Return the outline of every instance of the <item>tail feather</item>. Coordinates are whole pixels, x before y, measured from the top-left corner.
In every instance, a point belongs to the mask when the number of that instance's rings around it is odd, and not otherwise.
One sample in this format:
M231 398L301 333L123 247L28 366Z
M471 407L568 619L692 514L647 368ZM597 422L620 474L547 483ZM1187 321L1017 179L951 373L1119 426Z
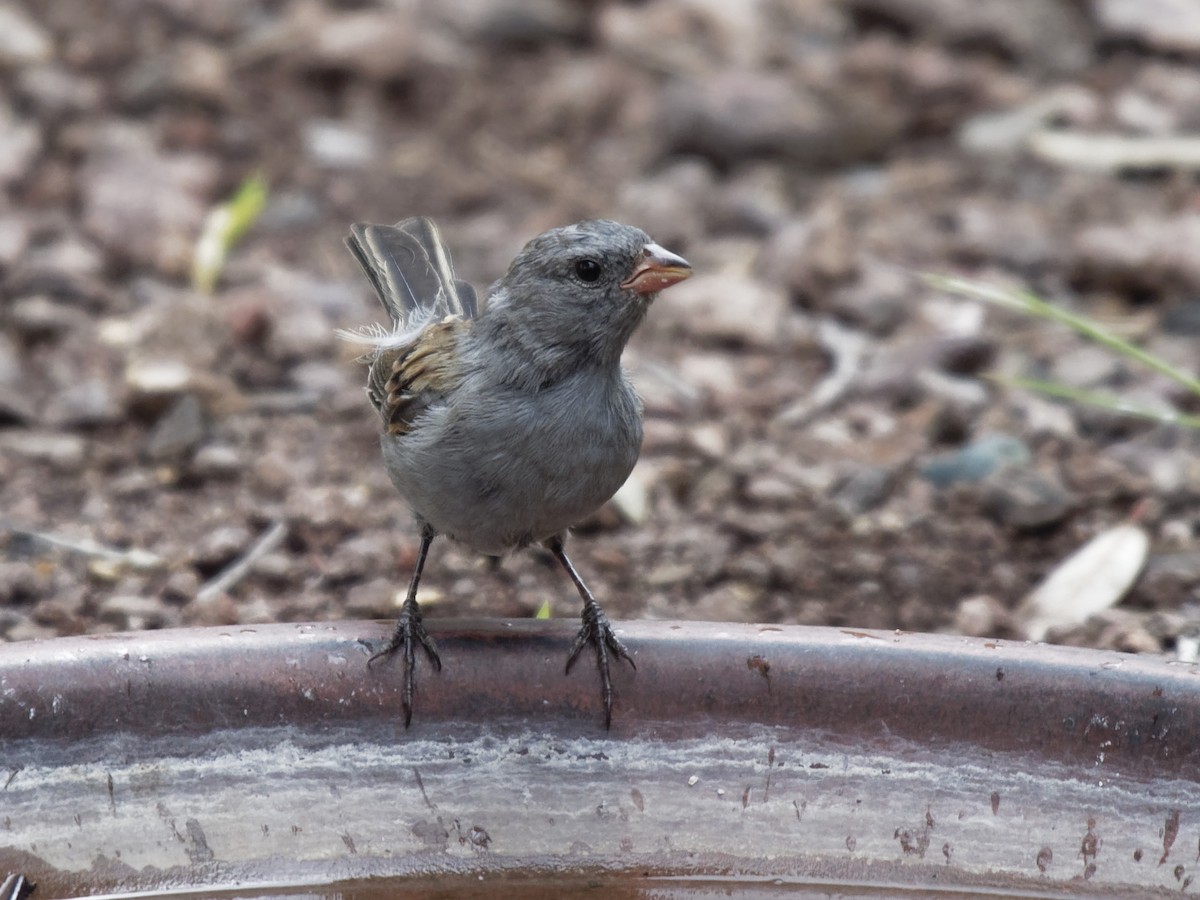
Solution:
M398 331L407 331L415 325L452 316L471 318L477 314L476 294L470 285L456 280L450 255L434 222L426 217L413 217L392 225L352 224L346 243L370 281Z

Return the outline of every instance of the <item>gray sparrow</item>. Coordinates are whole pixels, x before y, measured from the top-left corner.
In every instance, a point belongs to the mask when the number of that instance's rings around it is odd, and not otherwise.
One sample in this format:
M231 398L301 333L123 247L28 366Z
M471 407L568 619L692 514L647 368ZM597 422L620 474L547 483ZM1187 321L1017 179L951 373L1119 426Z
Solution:
M416 593L431 543L441 534L493 558L537 543L548 549L572 580L583 602L582 623L566 661L568 674L585 646L595 648L607 728L611 723L610 656L635 663L564 550L566 531L605 503L625 481L638 458L642 437L642 405L620 364L623 349L659 291L690 276L689 263L653 242L644 231L612 221L594 220L550 230L528 242L480 303L470 285L456 279L449 253L432 219L417 217L390 226L353 224L347 243L384 305L392 324L341 335L368 345L367 395L382 420L382 454L389 477L410 506L420 527L421 542L408 591L392 636L370 661L403 651L405 724L411 721L417 644L421 645L435 671L442 667L437 648L423 626Z

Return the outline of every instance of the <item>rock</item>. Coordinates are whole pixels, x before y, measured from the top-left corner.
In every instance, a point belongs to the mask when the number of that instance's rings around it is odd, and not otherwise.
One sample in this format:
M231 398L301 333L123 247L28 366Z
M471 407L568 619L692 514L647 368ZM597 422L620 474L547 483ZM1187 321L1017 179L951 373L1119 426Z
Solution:
M1089 62L1092 55L1087 22L1074 4L1060 0L977 0L967 5L954 0L852 0L851 7L886 21L894 22L907 33L914 33L954 46L988 46L1007 56L1028 61L1051 72L1062 73L1075 71ZM1137 6L1137 0L1130 0L1130 6Z
M84 227L115 255L173 276L185 276L190 270L193 246L208 210L217 175L216 161L194 155L160 153L147 132L129 127L112 127L101 133L89 152L79 176Z
M27 217L15 214L0 214L0 271L8 268L22 256L29 244L32 227Z
M131 403L146 407L163 408L174 398L189 390L196 381L192 368L183 359L175 358L132 359L127 365L124 376L126 386L129 390Z
M785 221L793 208L793 203L788 193L784 172L777 166L767 163L757 163L740 168L736 174L712 191L709 216L711 227L715 231L763 236L770 234Z
M397 585L394 580L383 577L379 577L351 586L344 594L341 605L345 615L351 618L379 619L394 617L397 612L395 597L397 590Z
M320 166L332 169L356 169L363 168L374 160L377 152L373 136L348 124L331 120L319 120L313 119L304 123L302 136L306 155L313 162Z
M1192 291L1200 290L1200 259L1193 250L1200 242L1200 213L1188 213L1171 216L1139 216L1127 222L1086 227L1077 233L1071 253L1071 265L1076 274L1103 285L1121 288L1161 290L1182 282Z
M0 331L0 383L16 389L19 385L23 375L23 367L20 354L17 345L11 337L3 331Z
M843 284L834 284L828 287L818 287L812 298L821 309L827 310L844 323L866 330L876 337L888 337L905 321L910 311L913 289L912 276L895 266L864 263L860 268L844 257L842 263L835 265L832 271L823 266L836 280L839 268L849 276L857 269L858 276ZM825 277L814 272L817 277L809 285L819 285Z
M1031 458L1030 449L1018 438L1003 434L987 435L961 449L937 455L920 466L920 474L938 488L946 488L953 484L982 482L996 471L1028 463Z
M31 171L36 160L42 150L43 142L41 130L36 123L15 118L6 107L0 106L0 189L6 188L23 178Z
M292 369L290 374L292 383L303 392L318 398L318 402L332 398L346 390L349 384L349 376L345 366L320 360L299 363ZM361 390L356 382L353 387L355 402L361 402Z
M202 447L194 454L189 471L202 478L223 480L238 478L246 469L245 463L236 447L223 444L210 444Z
M1078 499L1056 479L1032 469L1017 466L994 474L989 479L983 497L982 508L1000 524L1023 530L1042 529L1061 522L1077 505Z
M273 358L284 361L307 361L326 356L334 344L335 336L330 322L319 309L294 304L285 314L274 318L267 343L270 354Z
M56 431L7 430L0 432L0 450L12 453L29 461L48 463L63 470L72 471L79 469L84 462L86 445L83 439L75 435Z
M724 166L749 158L767 156L783 157L804 165L837 158L832 116L812 93L783 75L747 69L719 69L705 74L677 80L662 91L658 119L663 127L668 153L695 154Z
M44 295L35 295L22 298L13 303L10 309L9 321L15 331L27 341L34 342L51 339L58 339L72 331L84 333L92 321L83 311L72 305L55 301Z
M321 199L312 192L298 189L280 191L269 196L265 209L254 227L260 231L282 233L314 226L319 223L324 212Z
M701 239L707 229L707 200L714 188L715 174L711 166L702 160L692 158L675 163L648 177L626 183L622 188L617 203L617 218L644 228L660 244L681 252Z
M173 46L170 56L170 68L169 81L173 97L178 100L199 102L218 107L225 106L234 87L230 71L230 55L226 50L205 42L194 40L183 40Z
M19 74L17 85L19 94L38 118L44 121L50 121L95 108L101 102L101 88L98 81L57 64L43 64L23 71Z
M1068 349L1055 355L1052 365L1050 381L1057 382L1077 387L1096 387L1113 384L1126 369L1124 357L1105 347L1093 344L1082 344Z
M41 25L13 3L0 3L0 71L25 68L50 61L54 49L51 36Z
M37 408L29 397L27 391L18 387L13 383L7 383L0 378L0 427L11 425L30 425L39 419L39 413Z
M254 541L254 536L247 527L240 525L224 525L216 528L205 535L192 546L190 556L192 564L203 574L210 576L223 569L248 549Z
M187 455L205 439L208 429L207 419L199 400L193 394L185 394L178 398L155 424L146 440L146 453L151 460L158 461L176 460Z
M373 80L386 81L404 77L412 72L421 33L417 27L412 4L393 3L386 9L334 10L322 3L297 3L290 8L287 26L290 32L284 45L289 56L296 64L306 68L344 70Z
M473 23L459 18L459 27L467 26L474 37L484 42L504 47L531 48L554 42L574 42L582 40L586 36L589 20L589 12L586 7L562 3L557 0L490 0L474 4L480 13Z
M105 298L105 288L100 284L105 264L104 256L95 245L77 233L67 231L55 240L29 247L14 268L8 289L14 297L30 297L43 296L72 305L61 313L63 320L88 321L77 307L81 300L92 301Z
M847 515L852 517L860 515L880 505L885 501L892 490L896 474L892 468L881 466L867 466L857 470L837 487L831 497L833 503Z
M655 309L662 326L667 318L675 329L709 343L731 343L747 347L768 348L778 345L790 303L783 291L776 287L743 275L719 272L696 275L672 289L669 303Z
M125 630L138 630L161 627L166 620L166 609L158 599L153 597L118 594L106 597L99 605L99 618Z
M966 376L976 376L992 364L998 353L998 343L989 335L958 335L939 339L934 348L933 355L934 362L940 369L953 375Z
M1110 38L1134 38L1158 50L1170 53L1200 53L1200 8L1191 0L1094 0L1093 14L1103 34Z
M742 401L745 382L744 371L728 352L694 352L686 355L678 363L679 379L697 391L709 395L713 404L720 408L730 408Z
M1161 322L1162 329L1169 334L1178 336L1195 338L1200 336L1200 301L1192 300L1169 309L1163 314Z
M340 542L334 553L326 559L323 574L324 578L343 583L359 580L375 573L392 570L395 564L395 550L393 542L384 532L371 531L352 536Z
M990 595L980 595L963 599L955 612L954 628L957 633L972 637L994 636L1008 626L1009 614L1000 602Z
M124 405L108 379L100 377L86 377L67 386L53 395L47 403L45 414L46 422L57 427L70 428L89 428L118 422L123 418Z

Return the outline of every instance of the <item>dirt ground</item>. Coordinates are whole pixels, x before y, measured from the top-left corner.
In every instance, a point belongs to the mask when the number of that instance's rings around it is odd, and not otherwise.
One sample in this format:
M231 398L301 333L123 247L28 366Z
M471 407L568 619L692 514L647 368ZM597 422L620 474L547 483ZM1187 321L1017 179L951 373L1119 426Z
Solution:
M1051 325L938 292L917 276L934 271L1029 287L1124 334L1191 373L1200 370L1200 208L1190 134L1200 133L1200 25L1184 4L1147 17L1136 0L764 0L283 2L279 0L0 0L0 636L8 640L181 625L392 616L414 559L418 535L379 461L377 421L362 392L364 372L332 332L380 319L377 303L341 242L350 222L436 216L462 275L484 290L528 238L551 226L598 215L636 223L694 264L696 277L662 295L625 356L648 408L643 456L626 493L577 529L571 553L610 616L844 625L1019 636L1019 601L1064 557L1102 531L1135 518L1152 539L1146 569L1118 608L1051 633L1051 640L1168 654L1200 630L1200 440L1197 432L1062 403L998 385L987 373L1045 378L1196 413L1200 399ZM578 600L551 560L523 552L497 570L445 541L435 545L421 596L430 616L530 616L547 601L554 616L576 616ZM270 184L265 214L235 247L212 295L191 289L191 254L207 214L256 171ZM217 578L266 536L265 553L227 588ZM1158 152L1109 160L1113 141Z

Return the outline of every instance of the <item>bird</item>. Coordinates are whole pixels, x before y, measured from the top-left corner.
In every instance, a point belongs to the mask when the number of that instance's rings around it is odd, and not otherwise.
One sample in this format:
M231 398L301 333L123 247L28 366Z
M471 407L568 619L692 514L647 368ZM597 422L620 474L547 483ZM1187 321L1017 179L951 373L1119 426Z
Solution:
M408 589L390 639L368 661L403 654L405 727L411 724L418 645L435 671L442 670L438 648L424 627L416 594L432 542L441 535L494 559L539 544L549 551L569 577L582 601L581 624L567 657L566 674L589 644L596 654L606 729L611 727L613 694L609 658L636 663L565 551L568 530L604 504L627 479L639 455L642 437L642 403L620 363L624 348L660 291L691 276L692 268L684 258L661 247L639 228L605 219L588 220L546 231L529 241L480 301L473 287L456 277L449 251L433 219L421 215L391 225L353 224L346 242L389 316L390 323L338 334L366 346L367 396L381 419L381 450L387 474L412 511L420 530L420 543Z

